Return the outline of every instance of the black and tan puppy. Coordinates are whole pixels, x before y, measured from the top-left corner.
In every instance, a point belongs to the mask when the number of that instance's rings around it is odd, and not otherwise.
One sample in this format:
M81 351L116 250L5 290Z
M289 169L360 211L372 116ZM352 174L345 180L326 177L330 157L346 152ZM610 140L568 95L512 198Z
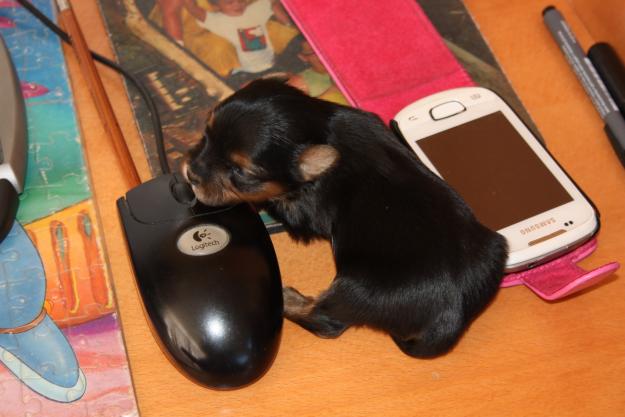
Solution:
M350 326L369 326L389 333L403 352L416 357L432 357L446 352L453 347L469 324L488 304L496 294L503 276L507 250L504 238L480 224L461 198L402 145L374 114L312 98L277 80L257 80L235 93L215 108L202 143L192 151L184 170L199 200L209 205L246 201L260 205L283 224L293 238L307 242L313 239L329 239L332 243L337 273L331 286L316 298L303 295L293 288L284 288L285 316L320 337L337 337Z

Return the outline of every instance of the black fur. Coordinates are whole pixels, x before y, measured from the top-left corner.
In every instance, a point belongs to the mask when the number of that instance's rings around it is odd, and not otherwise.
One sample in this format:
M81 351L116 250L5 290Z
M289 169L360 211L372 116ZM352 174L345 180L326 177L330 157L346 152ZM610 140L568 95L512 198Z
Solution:
M351 326L368 326L388 332L405 354L418 357L431 357L450 351L472 320L493 300L503 276L507 250L505 238L481 225L461 198L402 145L374 114L312 98L277 80L260 80L252 83L224 101L214 111L212 125L207 128L207 138L193 153L188 166L188 174L198 192L211 181L229 185L244 201L247 193L269 182L281 184L281 192L267 196L265 201L255 201L282 223L293 238L307 242L313 239L328 239L332 241L337 273L331 287L316 298L304 296L292 288L284 288L285 316L321 337L335 337ZM338 158L315 178L305 178L301 170L302 156L313 145L329 145L338 152ZM228 158L233 152L244 153L254 163L243 170Z

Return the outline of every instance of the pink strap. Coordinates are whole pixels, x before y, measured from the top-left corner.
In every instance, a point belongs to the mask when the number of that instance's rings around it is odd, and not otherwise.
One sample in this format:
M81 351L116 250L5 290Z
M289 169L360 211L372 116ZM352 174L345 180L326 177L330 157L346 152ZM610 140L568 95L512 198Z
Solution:
M420 98L442 90L474 84L466 72L447 48L439 35L415 0L387 0L364 2L360 0L281 0L284 6L307 39L343 93L354 106L379 114L386 123L393 118L403 107ZM502 287L524 284L545 300L553 300L569 295L595 284L620 267L619 263L613 262L588 272L577 266L577 262L591 254L598 244L594 239L578 249L560 258L528 271L507 275L502 282Z

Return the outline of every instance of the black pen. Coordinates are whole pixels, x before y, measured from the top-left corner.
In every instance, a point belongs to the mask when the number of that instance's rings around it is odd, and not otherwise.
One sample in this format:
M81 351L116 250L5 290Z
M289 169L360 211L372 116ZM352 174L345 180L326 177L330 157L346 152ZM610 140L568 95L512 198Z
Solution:
M562 16L554 6L549 6L543 10L543 18L546 25L556 42L563 52L567 60L605 123L604 128L617 155L623 166L625 166L625 119L619 110L593 65L586 56L569 27Z
M609 93L614 100L621 113L625 116L625 66L613 48L608 44L604 42L600 42L591 46L588 51L587 55L605 84Z

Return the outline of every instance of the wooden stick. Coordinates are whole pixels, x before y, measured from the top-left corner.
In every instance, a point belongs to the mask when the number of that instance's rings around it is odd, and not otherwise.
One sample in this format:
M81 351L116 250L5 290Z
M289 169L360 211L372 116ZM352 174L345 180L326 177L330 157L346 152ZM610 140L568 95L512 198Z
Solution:
M71 38L72 46L77 58L83 76L90 90L105 130L113 142L114 148L129 186L133 188L141 183L140 177L134 164L122 132L95 65L75 15L68 0L56 0L59 10L59 20Z

